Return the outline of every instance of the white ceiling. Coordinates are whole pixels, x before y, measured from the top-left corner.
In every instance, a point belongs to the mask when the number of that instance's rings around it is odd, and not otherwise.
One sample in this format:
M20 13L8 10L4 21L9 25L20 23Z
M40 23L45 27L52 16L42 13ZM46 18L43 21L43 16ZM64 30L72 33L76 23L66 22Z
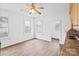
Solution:
M49 15L55 14L53 15L57 14L56 15L59 14L65 13L68 12L69 6L69 4L63 3L40 3L39 5L44 7L43 13L44 12L46 14L51 14ZM6 9L11 11L18 12L23 14L27 14L29 12L25 11L25 7L26 9L28 5L29 7L29 4L21 3L2 3L1 5L0 3L1 7L1 8ZM27 5L27 6L26 7L26 5Z

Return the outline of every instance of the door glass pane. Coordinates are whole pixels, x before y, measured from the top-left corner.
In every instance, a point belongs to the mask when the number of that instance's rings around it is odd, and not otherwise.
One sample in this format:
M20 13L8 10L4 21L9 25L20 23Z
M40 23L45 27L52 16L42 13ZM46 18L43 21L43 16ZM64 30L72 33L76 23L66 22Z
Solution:
M42 33L42 28L43 30L42 26L43 26L41 21L37 21L37 25L36 23L37 27L37 33Z
M31 33L31 25L30 21L27 21L26 19L25 24L25 33Z

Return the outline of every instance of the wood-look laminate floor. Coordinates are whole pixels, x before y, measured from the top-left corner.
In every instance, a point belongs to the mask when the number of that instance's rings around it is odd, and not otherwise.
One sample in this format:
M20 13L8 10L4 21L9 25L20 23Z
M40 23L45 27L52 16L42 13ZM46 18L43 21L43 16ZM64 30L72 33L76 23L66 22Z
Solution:
M53 40L51 42L45 41L38 39L33 39L28 41L27 41L19 44L8 47L1 49L1 56L58 56L59 54L60 49L59 46L59 41L55 39L51 39Z
M79 40L71 39L66 39L65 43L62 48L60 54L62 56L79 56Z

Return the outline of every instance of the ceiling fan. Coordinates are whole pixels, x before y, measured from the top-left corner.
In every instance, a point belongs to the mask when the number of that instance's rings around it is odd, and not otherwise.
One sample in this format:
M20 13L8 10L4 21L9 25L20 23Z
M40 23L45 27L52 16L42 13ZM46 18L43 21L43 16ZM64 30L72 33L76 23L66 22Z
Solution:
M28 7L30 7L29 12L29 14L35 13L35 12L41 15L42 14L41 9L45 9L42 7L41 7L34 3L32 3L31 6Z

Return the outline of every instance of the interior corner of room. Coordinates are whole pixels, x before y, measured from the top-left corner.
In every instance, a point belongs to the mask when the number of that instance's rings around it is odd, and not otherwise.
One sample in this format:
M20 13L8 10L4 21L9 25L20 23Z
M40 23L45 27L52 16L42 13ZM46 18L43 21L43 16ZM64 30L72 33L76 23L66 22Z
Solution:
M47 43L53 41L51 40L57 39L59 41L58 44L63 45L64 45L65 41L67 37L67 33L72 27L78 30L79 30L79 19L78 15L79 17L78 13L79 14L78 10L79 8L79 4L62 3L9 3L11 4L7 3L4 3L0 4L0 37L1 45L1 49L4 49L8 47L9 46L11 46L19 44L26 41L34 40L41 40L38 42L42 41L46 41ZM36 41L35 41L35 43L39 43ZM41 43L44 44L46 43ZM73 22L73 26L72 24ZM74 20L75 19L77 20ZM30 43L31 45L31 42ZM33 46L33 43L32 44Z

